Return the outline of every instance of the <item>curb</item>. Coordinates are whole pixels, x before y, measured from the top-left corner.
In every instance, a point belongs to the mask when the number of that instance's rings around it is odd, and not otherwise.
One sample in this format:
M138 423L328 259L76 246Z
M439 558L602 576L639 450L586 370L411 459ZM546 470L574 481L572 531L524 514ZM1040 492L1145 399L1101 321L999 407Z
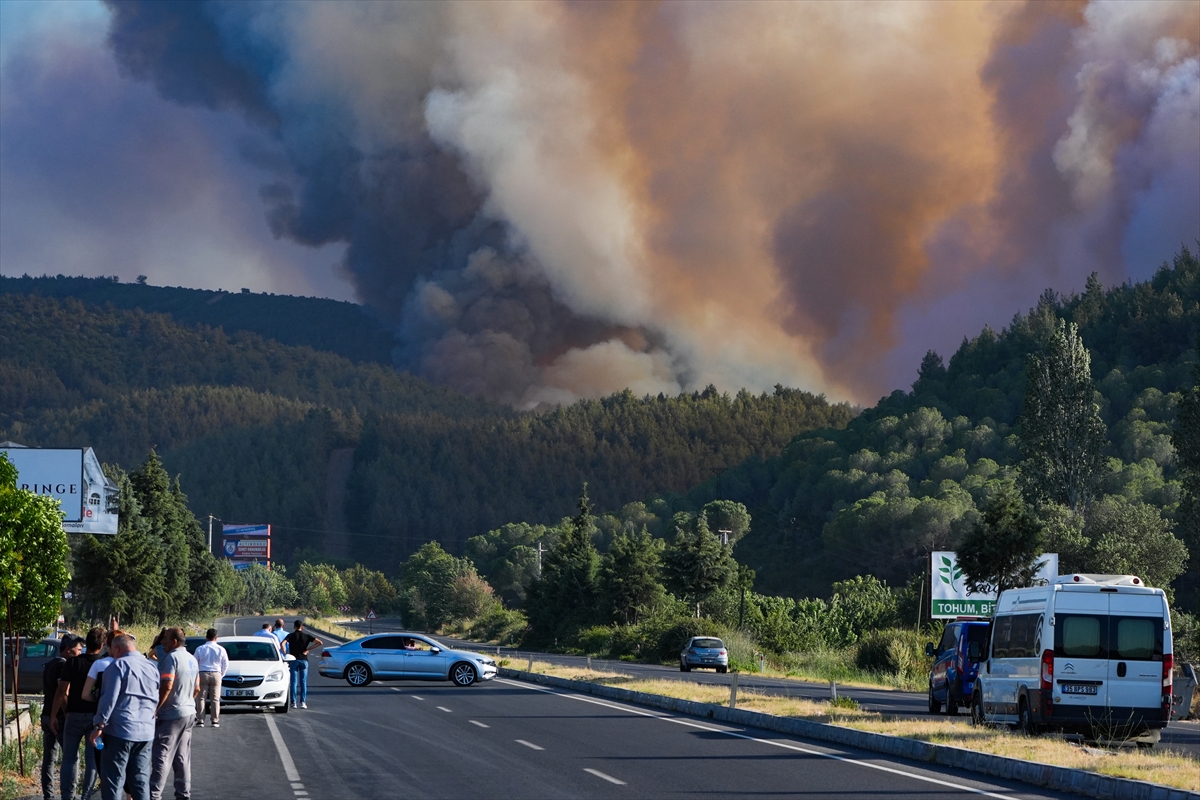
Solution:
M972 751L964 748L927 742L741 709L736 709L586 682L520 671L504 667L498 673L505 677L576 691L582 693L741 726L752 727L818 740L1023 782L1045 788L1085 795L1104 800L1200 800L1200 794L1147 782L1098 774L1093 772Z
M4 726L4 738L5 742L14 740L17 735L17 723L20 722L21 731L26 734L30 731L31 721L28 705L23 705L20 713L16 719Z

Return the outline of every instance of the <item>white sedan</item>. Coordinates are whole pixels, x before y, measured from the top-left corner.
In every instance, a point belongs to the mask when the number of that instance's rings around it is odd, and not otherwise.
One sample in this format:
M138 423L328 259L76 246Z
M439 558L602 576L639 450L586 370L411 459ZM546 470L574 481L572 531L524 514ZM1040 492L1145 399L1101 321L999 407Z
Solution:
M289 662L294 660L294 656L282 654L276 642L259 636L228 636L218 638L217 643L227 651L229 662L228 669L222 681L221 701L223 706L271 707L278 713L287 713L289 706L290 676Z

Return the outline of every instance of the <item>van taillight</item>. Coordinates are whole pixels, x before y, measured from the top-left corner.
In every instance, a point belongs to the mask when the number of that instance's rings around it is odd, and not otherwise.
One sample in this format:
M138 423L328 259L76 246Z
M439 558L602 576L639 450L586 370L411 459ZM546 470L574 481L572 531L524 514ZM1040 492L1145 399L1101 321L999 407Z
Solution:
M1164 654L1162 664L1162 700L1165 713L1166 713L1169 720L1173 701L1173 654Z
M1041 681L1040 688L1043 690L1052 690L1053 686L1054 662L1054 654L1053 650L1047 649L1042 653L1041 664Z

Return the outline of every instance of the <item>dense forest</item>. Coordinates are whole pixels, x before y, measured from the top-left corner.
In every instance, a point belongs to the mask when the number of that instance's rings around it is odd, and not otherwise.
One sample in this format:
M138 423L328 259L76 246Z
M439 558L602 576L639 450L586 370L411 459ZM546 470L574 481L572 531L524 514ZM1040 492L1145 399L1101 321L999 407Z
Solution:
M581 480L592 480L600 503L616 508L649 495L686 492L714 472L745 461L777 455L799 432L846 425L852 411L813 395L781 388L770 394L723 396L713 390L676 397L635 398L626 393L541 414L525 414L439 388L387 366L316 348L325 341L314 335L307 344L288 344L242 326L243 318L213 316L210 310L231 299L247 303L284 338L301 336L286 320L300 317L289 298L234 294L201 311L174 308L205 294L100 279L3 279L0 288L0 438L31 446L93 446L101 459L129 471L154 447L171 475L184 475L190 506L197 516L274 524L277 555L288 561L295 550L349 556L390 573L425 541L438 540L457 553L468 538L518 519L552 523L571 511ZM355 450L342 515L331 514L331 455L342 448ZM335 328L347 305L313 300L306 320L315 331ZM129 308L147 298L145 305L171 313ZM65 296L76 286L85 297Z
M73 298L95 305L170 315L177 323L221 328L229 335L245 331L288 345L305 346L339 355L355 362L372 362L390 366L395 337L365 307L327 299L253 293L243 288L238 292L152 286L145 283L121 283L115 278L94 278L59 276L25 277L0 277L0 292L63 299Z

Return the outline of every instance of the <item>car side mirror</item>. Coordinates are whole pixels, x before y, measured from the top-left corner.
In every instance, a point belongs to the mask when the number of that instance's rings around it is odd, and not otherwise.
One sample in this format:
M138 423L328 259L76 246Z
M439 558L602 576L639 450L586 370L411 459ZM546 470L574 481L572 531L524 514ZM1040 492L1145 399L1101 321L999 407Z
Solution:
M968 642L967 656L970 661L977 662L981 660L981 653L982 655L981 647L979 642Z
M925 647L925 655L928 657L932 657L936 656L935 647L933 643L927 643Z
M294 656L290 654L286 654L282 657L285 662L289 662L294 661L296 660Z
M440 653L441 652L441 648L437 647L433 647L432 646L431 651L435 655Z

